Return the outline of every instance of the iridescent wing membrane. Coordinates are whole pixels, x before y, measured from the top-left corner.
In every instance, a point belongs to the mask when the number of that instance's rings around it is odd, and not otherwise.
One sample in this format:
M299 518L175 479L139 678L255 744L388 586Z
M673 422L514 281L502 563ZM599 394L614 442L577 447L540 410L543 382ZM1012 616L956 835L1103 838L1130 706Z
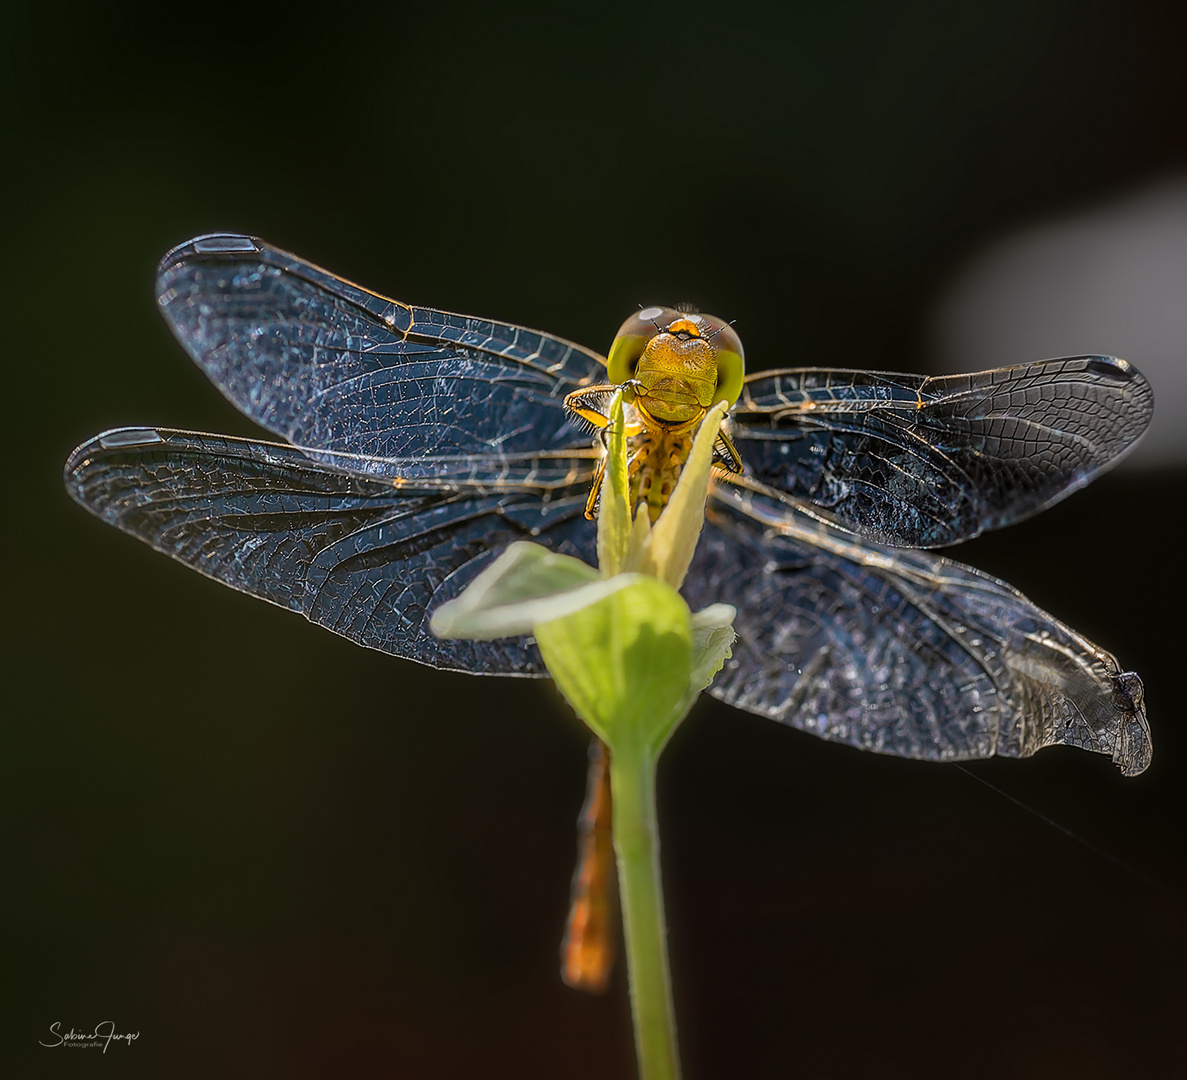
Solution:
M513 540L530 539L593 561L593 529L581 515L596 453L562 410L565 394L605 378L602 356L547 334L389 301L252 238L217 235L192 241L165 256L158 277L159 306L185 349L235 405L286 445L158 429L121 429L80 446L66 465L66 486L93 513L207 575L291 609L359 643L434 666L485 673L540 675L539 657L529 639L478 643L435 640L427 618ZM1053 742L1071 742L1110 754L1126 772L1139 772L1149 761L1149 741L1137 678L1004 584L932 554L883 546L946 544L1026 516L1082 485L1122 453L1148 423L1152 396L1142 377L1122 361L1086 356L946 380L819 370L761 374L749 379L730 425L748 468L739 486L719 484L686 592L695 606L722 599L738 607L739 644L712 693L735 705L864 749L939 760L1028 753Z
M235 406L291 446L158 429L108 431L79 448L67 464L67 485L77 499L101 517L211 577L294 610L363 645L440 667L515 674L539 674L537 650L526 642L442 642L428 634L428 609L461 589L508 542L529 537L588 558L593 546L578 493L593 474L591 443L564 420L563 397L601 373L600 356L572 344L515 326L394 303L254 239L216 235L191 241L166 255L157 274L158 305L183 347Z
M945 546L1021 520L1057 502L1115 463L1149 425L1153 395L1147 382L1126 360L1084 355L977 373L937 377L828 369L801 369L762 373L746 381L730 430L752 477L772 493L781 493L825 519L879 543L922 548Z

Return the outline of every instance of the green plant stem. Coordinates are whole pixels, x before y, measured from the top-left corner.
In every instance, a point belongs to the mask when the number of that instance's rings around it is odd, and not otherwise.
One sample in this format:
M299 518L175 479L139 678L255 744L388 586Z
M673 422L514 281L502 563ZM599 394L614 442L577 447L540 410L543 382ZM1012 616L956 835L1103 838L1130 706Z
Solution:
M617 859L637 1056L641 1080L678 1080L680 1073L668 962L666 930L663 908L655 798L655 754L647 749L627 746L613 749L610 769L613 815L613 838Z

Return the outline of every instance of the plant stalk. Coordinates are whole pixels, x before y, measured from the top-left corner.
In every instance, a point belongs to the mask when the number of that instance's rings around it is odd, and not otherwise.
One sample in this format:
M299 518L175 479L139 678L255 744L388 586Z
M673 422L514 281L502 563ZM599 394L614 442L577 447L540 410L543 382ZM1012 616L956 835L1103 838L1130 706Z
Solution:
M610 769L613 813L613 839L616 852L637 1056L641 1080L679 1080L680 1072L667 949L667 936L663 907L655 797L656 754L643 747L629 746L613 750Z

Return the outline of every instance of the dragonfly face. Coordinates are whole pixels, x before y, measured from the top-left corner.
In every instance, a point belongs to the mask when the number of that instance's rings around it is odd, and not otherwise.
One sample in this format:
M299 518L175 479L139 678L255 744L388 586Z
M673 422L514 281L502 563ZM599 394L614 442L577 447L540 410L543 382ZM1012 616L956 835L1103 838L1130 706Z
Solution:
M1068 357L975 374L939 377L799 367L742 376L742 345L717 319L669 309L628 320L607 359L545 332L388 300L252 237L200 237L167 254L157 274L157 304L184 349L235 406L281 441L267 442L150 427L106 432L81 445L65 464L71 495L94 514L211 577L292 610L358 643L436 667L485 674L541 675L541 662L532 641L442 642L428 632L429 617L515 540L529 539L594 562L595 533L582 514L602 452L572 420L565 400L635 380L641 431L649 420L670 433L711 400L737 400L724 429L746 469L714 478L701 541L683 590L693 609L721 600L737 607L735 655L709 691L728 703L864 750L941 761L1030 753L1058 742L1105 752L1130 776L1148 766L1151 748L1139 680L1111 656L1001 582L928 551L1028 517L1084 485L1123 455L1149 423L1153 392L1134 366L1107 356Z
M708 408L721 400L732 406L741 390L744 371L744 353L738 336L725 321L699 313L655 306L642 309L624 322L613 342L606 366L611 383L631 385L637 405L651 417L668 424L698 422Z

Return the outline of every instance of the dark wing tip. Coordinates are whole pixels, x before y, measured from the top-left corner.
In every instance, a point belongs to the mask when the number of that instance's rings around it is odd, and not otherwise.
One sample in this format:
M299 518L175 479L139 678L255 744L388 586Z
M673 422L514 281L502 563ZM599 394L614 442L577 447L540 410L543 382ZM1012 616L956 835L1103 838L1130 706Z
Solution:
M158 277L180 261L192 256L236 254L258 254L266 247L265 243L257 238L243 234L229 233L211 233L192 238L170 249L162 258L157 269Z
M1085 370L1106 383L1116 387L1119 395L1123 395L1128 416L1130 434L1125 446L1118 451L1117 459L1128 452L1146 430L1152 418L1154 409L1154 394L1149 382L1135 366L1123 359L1110 356L1090 356L1085 358Z
M63 479L68 492L85 507L91 505L82 497L78 475L100 451L162 443L166 440L156 429L141 427L125 427L105 431L91 438L74 449L64 464Z
M132 446L137 446L163 442L163 438L156 429L139 427L127 427L105 431L90 442L96 442L104 449L120 448Z
M192 238L170 249L161 260L163 264L191 254L248 253L260 252L264 245L260 239L245 234L229 233L211 233Z
M1110 356L1092 356L1087 358L1086 369L1095 374L1118 383L1125 383L1141 377L1136 368L1125 360Z

